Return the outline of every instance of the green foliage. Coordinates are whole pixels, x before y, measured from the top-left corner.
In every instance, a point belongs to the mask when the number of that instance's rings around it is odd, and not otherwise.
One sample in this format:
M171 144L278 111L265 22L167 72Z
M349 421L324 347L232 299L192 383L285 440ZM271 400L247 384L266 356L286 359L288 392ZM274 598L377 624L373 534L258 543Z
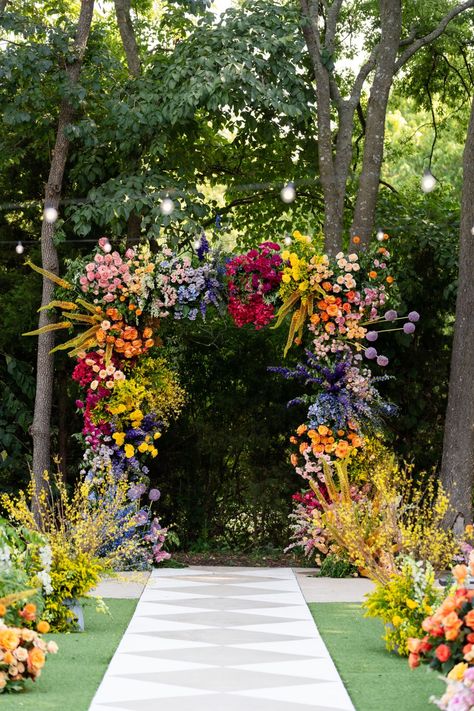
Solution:
M422 623L427 616L432 614L441 602L443 596L442 592L436 584L435 576L432 566L428 563L424 564L406 556L403 561L398 574L393 575L386 585L377 583L374 591L368 594L367 599L363 605L366 611L366 616L380 618L385 624L385 640L387 649L404 656L408 655L407 641L410 637L419 638L423 636Z
M358 577L358 570L350 561L337 555L329 554L322 561L319 572L319 577L341 578L354 577Z

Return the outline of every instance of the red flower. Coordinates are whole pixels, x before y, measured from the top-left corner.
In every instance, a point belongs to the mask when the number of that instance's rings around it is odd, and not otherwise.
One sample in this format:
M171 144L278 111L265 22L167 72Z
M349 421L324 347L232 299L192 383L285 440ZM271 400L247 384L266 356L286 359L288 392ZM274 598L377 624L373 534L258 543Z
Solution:
M443 663L445 662L450 658L451 654L451 650L448 645L444 644L440 644L437 648L435 652L435 655L439 661Z

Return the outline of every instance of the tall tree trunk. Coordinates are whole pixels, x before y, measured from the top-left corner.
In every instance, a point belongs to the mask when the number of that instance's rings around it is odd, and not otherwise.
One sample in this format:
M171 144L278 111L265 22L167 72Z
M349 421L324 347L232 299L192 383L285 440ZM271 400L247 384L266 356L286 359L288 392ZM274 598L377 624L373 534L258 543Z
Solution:
M402 25L401 0L380 0L381 28L381 39L378 52L375 74L370 93L367 112L363 159L351 229L351 236L358 235L361 239L361 245L366 246L370 241L374 227L376 206L384 152L385 122L389 97L395 73L395 65L399 48Z
M474 102L473 100L463 160L463 181L461 214L458 290L456 305L456 316L445 427L441 473L442 483L450 495L453 509L446 522L457 529L467 522L472 522L472 501L474 482L474 277Z
M50 445L54 368L54 359L50 352L54 345L54 333L46 333L38 336L36 391L33 421L31 431L33 439L33 476L38 495L45 487L44 473L50 469L51 458ZM66 162L69 149L69 141L64 131L72 121L74 114L74 107L64 99L60 106L56 139L53 151L48 179L45 189L45 208L49 207L58 210L61 194ZM68 66L66 71L70 82L75 85L78 81L89 36L93 12L94 0L82 0L73 49L75 57L73 63ZM41 234L41 252L43 268L57 274L59 269L57 251L53 239L56 225L43 219ZM49 280L43 279L42 299L41 306L49 303L53 297L54 286ZM54 322L48 310L40 311L39 324L40 328ZM33 503L35 515L39 516L38 501Z
M140 76L141 70L141 66L140 57L130 13L130 0L114 0L117 21L127 61L127 64L130 74L135 77Z

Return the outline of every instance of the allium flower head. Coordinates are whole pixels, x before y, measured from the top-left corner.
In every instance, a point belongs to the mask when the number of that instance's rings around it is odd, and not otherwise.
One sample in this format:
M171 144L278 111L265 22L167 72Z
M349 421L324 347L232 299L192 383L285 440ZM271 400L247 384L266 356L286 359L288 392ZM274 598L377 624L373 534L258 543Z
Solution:
M373 359L377 357L377 352L375 348L371 347L369 347L365 352L365 357L368 359Z
M418 322L420 318L420 314L418 312L414 311L413 311L408 314L408 320L414 323Z
M411 322L408 322L403 325L403 330L405 334L412 334L415 330L416 329L415 324Z
M385 320L390 321L394 321L397 317L398 315L396 311L392 309L391 309L387 311L384 316Z

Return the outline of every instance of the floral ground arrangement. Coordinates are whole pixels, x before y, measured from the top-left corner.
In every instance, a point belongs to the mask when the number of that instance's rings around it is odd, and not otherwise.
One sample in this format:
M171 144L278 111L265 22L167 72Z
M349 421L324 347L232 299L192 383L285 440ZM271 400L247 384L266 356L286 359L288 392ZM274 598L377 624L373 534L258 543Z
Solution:
M240 255L212 250L204 235L193 252L179 253L164 245L146 243L114 250L107 238L101 238L92 254L70 262L64 279L28 263L57 286L54 300L45 308L61 314L57 321L27 335L66 330L69 336L53 349L67 351L73 362L72 377L80 391L76 404L82 416L83 465L74 491L69 492L58 477L48 477L43 488L1 498L10 520L4 522L5 557L12 571L9 593L33 588L45 620L55 630L66 630L77 624L73 603L88 593L103 572L129 567L145 568L170 558L165 545L171 534L161 524L157 509L161 491L150 486L150 464L159 454L159 440L187 402L178 374L163 354L162 321L203 319L226 314L237 327L289 329L283 357L291 350L302 354L296 366L269 366L269 378L281 377L294 382L295 395L287 406L299 408L303 420L289 440L291 465L305 484L294 497L291 548L302 549L314 564L335 559L371 578L377 586L365 604L366 614L383 620L387 650L403 655L413 654L411 641L421 635L425 618L442 604L436 574L467 554L469 532L459 540L441 527L450 503L434 478L396 461L383 442L384 422L396 412L380 393L390 365L383 344L394 330L410 339L421 316L414 310L399 315L401 297L390 269L389 235L379 233L371 249L359 252L357 236L349 253L321 254L315 241L297 231L281 245L268 241Z

